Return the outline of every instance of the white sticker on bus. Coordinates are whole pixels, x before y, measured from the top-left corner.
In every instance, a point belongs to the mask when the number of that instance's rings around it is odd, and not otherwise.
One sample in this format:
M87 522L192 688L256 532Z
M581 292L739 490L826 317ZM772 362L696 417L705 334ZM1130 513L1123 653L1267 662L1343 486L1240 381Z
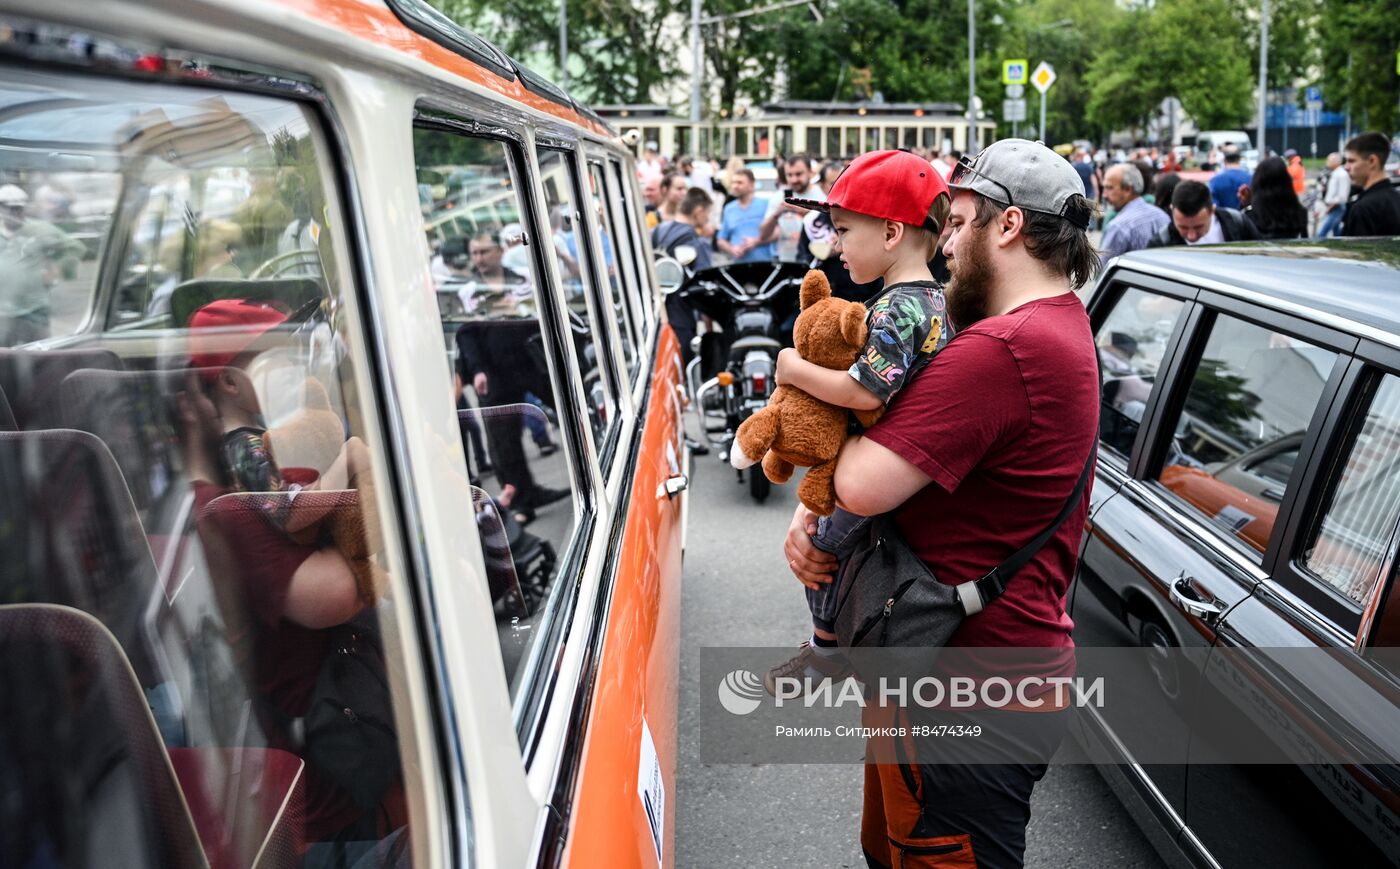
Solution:
M638 775L637 790L647 817L659 866L663 862L663 851L666 793L660 765L654 742L645 718L643 718Z

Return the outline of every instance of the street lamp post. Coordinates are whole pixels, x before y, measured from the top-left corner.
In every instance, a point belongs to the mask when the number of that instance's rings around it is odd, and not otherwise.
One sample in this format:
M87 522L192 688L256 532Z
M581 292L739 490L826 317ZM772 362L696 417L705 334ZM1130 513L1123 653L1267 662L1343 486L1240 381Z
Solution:
M1266 138L1267 80L1268 50L1269 38L1269 0L1262 0L1262 5L1260 27L1260 58L1259 81L1258 110L1259 114L1258 125L1258 141L1257 146L1261 159L1267 152Z
M568 86L568 76L567 63L568 51L567 28L567 0L559 0L559 48L560 86L566 90Z
M969 53L968 65L969 75L969 95L967 108L968 126L967 142L965 152L974 156L980 149L977 134L976 99L976 73L975 69L976 57L975 6L975 0L968 0L968 31Z

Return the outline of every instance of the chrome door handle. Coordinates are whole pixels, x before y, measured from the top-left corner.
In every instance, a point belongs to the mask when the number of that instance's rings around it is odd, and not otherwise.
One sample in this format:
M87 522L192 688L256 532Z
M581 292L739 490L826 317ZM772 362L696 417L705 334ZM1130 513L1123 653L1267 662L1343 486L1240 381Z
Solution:
M670 500L680 493L688 489L689 481L687 474L681 473L669 477L657 487L656 497L659 499L663 496Z
M1182 574L1175 579L1170 589L1169 596L1173 604L1188 614L1208 624L1215 624L1224 610L1224 604L1195 582L1192 577ZM1204 594L1206 599L1201 598Z

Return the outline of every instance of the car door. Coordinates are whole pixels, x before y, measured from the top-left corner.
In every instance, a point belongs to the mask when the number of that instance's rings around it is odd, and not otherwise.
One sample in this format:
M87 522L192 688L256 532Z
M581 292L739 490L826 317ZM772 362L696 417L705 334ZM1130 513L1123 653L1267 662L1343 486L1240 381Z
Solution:
M1400 604L1393 593L1397 520L1400 513L1400 353L1372 347L1372 364L1352 363L1343 384L1350 401L1336 400L1329 414L1325 450L1317 450L1300 485L1299 508L1290 516L1278 565L1253 594L1225 617L1205 680L1200 725L1192 740L1187 823L1222 866L1379 866L1400 861L1399 772L1394 760L1400 753L1400 704L1395 651Z
M1079 644L1146 648L1155 652L1138 659L1144 678L1126 685L1134 700L1098 717L1129 761L1152 759L1135 768L1143 788L1156 791L1158 813L1171 827L1183 823L1187 801L1187 760L1201 668L1217 636L1220 618L1264 580L1277 543L1277 528L1301 468L1295 459L1309 449L1341 372L1336 348L1347 343L1343 336L1202 292L1163 383L1155 385L1146 434L1139 437L1128 480L1097 515L1081 578L1087 592L1076 598L1074 615ZM1191 831L1183 829L1189 851Z
M1130 469L1143 449L1147 428L1188 325L1195 321L1195 289L1118 270L1091 304L1091 318L1099 351L1102 385L1101 392L1099 457L1078 577L1071 593L1070 613L1075 623L1074 638L1078 647L1135 647L1152 644L1155 632L1143 639L1145 624L1160 625L1166 621L1165 608L1150 603L1161 596L1128 553L1140 558L1141 509L1118 493L1131 479ZM1184 802L1184 783L1174 780L1164 785L1166 798L1180 812ZM1091 740L1105 738L1103 723L1089 720ZM1181 823L1164 814L1161 819L1174 833ZM1143 674L1142 684L1152 681L1151 674Z

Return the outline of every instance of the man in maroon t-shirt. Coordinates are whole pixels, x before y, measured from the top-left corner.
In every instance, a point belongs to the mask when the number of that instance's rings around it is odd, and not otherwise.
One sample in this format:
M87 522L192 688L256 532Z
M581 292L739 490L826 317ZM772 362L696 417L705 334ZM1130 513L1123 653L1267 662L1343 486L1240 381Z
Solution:
M1070 497L1097 441L1098 360L1085 309L1073 292L1098 272L1098 258L1085 233L1093 208L1074 169L1042 144L1012 139L994 143L974 161L964 158L949 179L954 195L946 253L952 278L947 290L948 311L959 333L904 390L877 425L845 444L835 481L840 506L859 515L893 513L901 533L941 582L955 584L979 578L1047 528ZM983 869L1022 866L1031 790L1047 769L1044 763L921 765L917 779L897 765L870 764L866 771L862 845L871 866L904 865L909 855L942 853ZM1089 500L1087 492L1053 537L1009 583L1004 594L960 624L949 646L1072 649L1073 643L1064 599L1075 570ZM806 585L829 581L834 561L810 545L811 517L799 507L784 546L793 573ZM1037 756L1047 759L1062 738L1067 710L1046 705L1034 730Z

